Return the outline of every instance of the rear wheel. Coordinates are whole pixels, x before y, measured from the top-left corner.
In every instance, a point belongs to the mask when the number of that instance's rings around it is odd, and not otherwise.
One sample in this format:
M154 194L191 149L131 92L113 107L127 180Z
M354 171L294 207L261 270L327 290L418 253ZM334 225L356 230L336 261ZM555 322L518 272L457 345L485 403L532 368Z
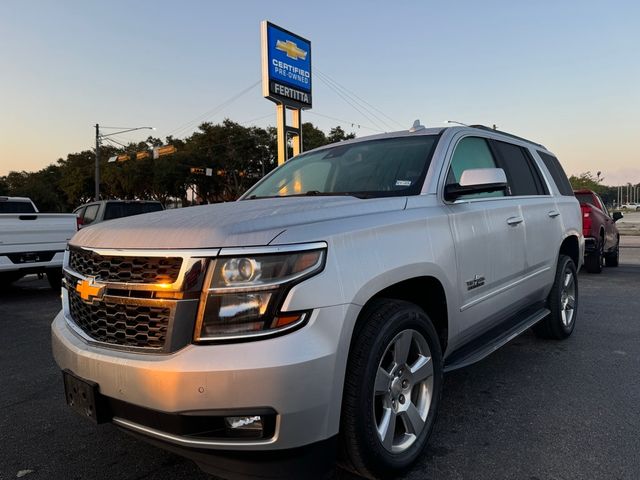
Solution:
M534 332L539 336L543 338L562 339L568 338L574 330L577 317L578 301L578 279L575 265L572 259L565 255L560 255L558 262L555 279L551 291L547 300L548 307L551 313L544 319L534 326Z
M614 250L606 254L605 255L605 262L607 267L617 267L619 264L619 236L617 239L617 243Z
M430 320L423 310L410 303L390 299L376 301L364 311L361 326L354 334L346 375L341 424L342 445L346 467L370 478L388 478L411 466L424 450L433 426L442 389L442 355L437 334Z
M597 274L602 272L602 268L604 259L604 239L600 238L596 251L586 256L585 257L585 267L588 272Z

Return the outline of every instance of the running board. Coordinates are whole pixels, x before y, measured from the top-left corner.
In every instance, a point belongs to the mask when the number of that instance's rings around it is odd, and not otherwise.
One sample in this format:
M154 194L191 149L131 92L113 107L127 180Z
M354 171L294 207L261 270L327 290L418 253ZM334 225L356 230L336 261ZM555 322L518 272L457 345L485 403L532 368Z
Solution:
M532 314L531 310L526 311L521 315L516 316L514 320L508 321L499 325L452 353L446 360L444 370L446 372L465 367L483 359L550 314L550 310L546 308L538 308Z

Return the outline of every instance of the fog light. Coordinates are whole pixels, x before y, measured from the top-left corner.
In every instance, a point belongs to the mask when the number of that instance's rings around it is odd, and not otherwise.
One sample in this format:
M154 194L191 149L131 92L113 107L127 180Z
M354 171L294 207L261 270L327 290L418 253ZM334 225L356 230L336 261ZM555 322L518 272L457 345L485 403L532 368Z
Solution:
M263 435L263 422L262 417L258 415L259 416L247 416L225 417L225 425L229 436L261 438Z

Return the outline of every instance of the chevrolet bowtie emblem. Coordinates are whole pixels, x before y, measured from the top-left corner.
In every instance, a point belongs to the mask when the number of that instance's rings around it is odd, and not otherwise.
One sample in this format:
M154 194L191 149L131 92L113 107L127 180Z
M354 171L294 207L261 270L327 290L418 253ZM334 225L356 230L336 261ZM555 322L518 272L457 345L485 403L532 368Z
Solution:
M87 301L93 298L101 298L104 291L104 286L97 286L93 284L93 281L82 280L77 283L75 290L79 293L82 299Z
M307 51L301 49L293 42L289 40L285 41L277 40L276 49L286 53L287 57L296 60L300 59L305 60L307 55Z

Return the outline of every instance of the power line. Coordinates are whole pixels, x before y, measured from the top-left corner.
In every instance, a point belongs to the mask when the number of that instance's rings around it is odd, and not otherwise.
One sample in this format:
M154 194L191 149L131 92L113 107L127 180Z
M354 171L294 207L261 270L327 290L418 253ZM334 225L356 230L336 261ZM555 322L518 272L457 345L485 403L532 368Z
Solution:
M342 85L330 76L327 74L316 69L316 72L325 79L329 81L339 88L346 94L350 96L355 101L359 101L360 105L367 110L379 120L392 128L396 128L388 122L381 117L384 117L402 128L406 127L404 125L389 116L384 112L362 98ZM374 112L377 112L381 115L378 115Z
M243 122L239 122L240 125L244 125L270 117L274 116L273 115L272 113L265 115L248 120Z
M388 130L389 124L381 119L375 113L371 111L354 97L326 76L318 72L318 78L328 86L346 102L364 116L371 122L380 127Z
M361 124L362 123L347 120L323 114L313 111L309 110L304 113L322 117L351 125L352 127L363 128L380 133L384 133L384 130Z
M214 115L250 91L262 82L259 80L223 102L217 106L173 130L168 132L166 136L172 136L191 128L205 119Z
M330 83L321 76L317 77L322 81L339 96L348 104L367 119L369 121L374 124L378 128L384 130L384 128L380 125L366 113L364 112L356 105L345 95L337 89Z
M102 140L105 140L112 143L120 146L124 148L128 148L127 145L121 143L111 138L105 138Z

